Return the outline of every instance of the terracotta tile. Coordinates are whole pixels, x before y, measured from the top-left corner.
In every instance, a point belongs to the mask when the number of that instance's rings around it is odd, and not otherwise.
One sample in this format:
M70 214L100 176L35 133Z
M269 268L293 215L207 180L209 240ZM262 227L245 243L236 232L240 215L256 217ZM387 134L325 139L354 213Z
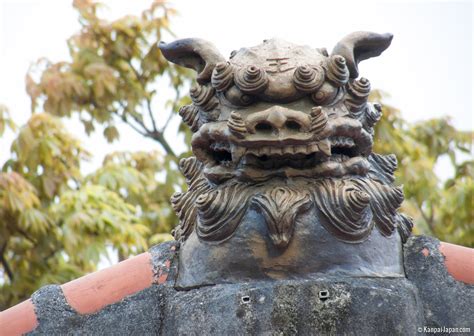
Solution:
M445 261L446 267L448 271L456 280L464 282L470 284L474 284L474 249L452 244L441 242L439 249L445 257Z
M36 328L38 324L32 301L29 299L0 313L0 335L21 335L29 332Z
M153 274L150 254L147 252L121 262L111 267L85 276L67 283L61 286L67 301L79 314L89 314L98 311L108 305L116 302L127 296L151 286L153 282Z

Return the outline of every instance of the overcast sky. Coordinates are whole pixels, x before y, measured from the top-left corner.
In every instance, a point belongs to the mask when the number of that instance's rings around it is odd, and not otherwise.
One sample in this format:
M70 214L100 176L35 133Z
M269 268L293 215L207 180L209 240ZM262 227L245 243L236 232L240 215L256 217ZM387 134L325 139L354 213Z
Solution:
M371 81L373 87L389 92L392 97L389 103L401 109L403 116L412 121L448 115L452 117L457 128L464 129L473 129L473 6L471 1L376 1L317 1L303 0L281 1L205 1L187 0L173 2L180 14L172 22L172 28L178 37L201 37L212 41L227 57L233 49L259 44L263 39L274 37L284 38L292 42L330 49L345 35L355 30L366 30L378 32L390 32L395 35L392 45L382 56L360 63L360 73ZM29 100L24 90L24 76L31 62L43 56L53 61L69 60L66 39L79 29L77 14L73 9L69 0L0 0L0 102L8 106L16 122L22 124L28 119L30 112ZM107 145L100 134L87 139L82 130L82 126L75 120L66 122L68 129L82 139L86 148L94 152L95 159L84 167L86 172L99 166L104 155L112 150L152 150L159 146L154 142L143 138L125 127L121 127L122 140L111 145ZM128 1L110 0L105 2L109 8L104 14L109 18L115 18L127 14L139 14L151 1L140 0ZM12 134L0 139L0 166L8 156ZM174 136L177 120L170 130L168 136Z

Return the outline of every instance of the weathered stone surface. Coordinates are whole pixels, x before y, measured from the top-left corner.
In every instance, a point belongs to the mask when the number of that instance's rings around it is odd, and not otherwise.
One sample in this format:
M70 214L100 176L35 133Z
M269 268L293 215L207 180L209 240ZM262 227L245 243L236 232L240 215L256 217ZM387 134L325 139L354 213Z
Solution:
M68 304L59 285L49 285L41 288L32 295L32 300L35 307L35 311L39 325L35 330L34 333L46 333L55 330L67 330L67 321L73 320L76 315L76 313L72 307Z
M161 286L153 286L118 303L109 306L97 313L89 315L80 315L71 310L56 286L54 294L48 286L35 296L47 294L48 300L37 305L40 325L31 335L74 335L78 334L109 335L220 335L225 334L246 335L269 334L277 335L356 334L361 335L387 333L394 335L413 335L413 326L422 324L421 310L418 306L415 289L407 280L391 279L338 279L325 277L312 280L255 282L253 283L220 285L198 288L186 291L179 291Z
M174 279L177 273L178 261L177 251L179 247L179 243L175 241L169 241L156 245L149 249L149 253L151 254L151 258L152 268L154 276L154 283L159 284L170 285L174 285ZM170 277L173 281L167 281Z
M303 280L273 280L203 286L186 290L174 289L173 284L177 275L171 271L166 283L153 286L109 306L94 314L80 315L69 306L61 291L60 286L47 286L34 293L33 298L39 325L31 334L36 335L231 335L313 335L317 334L374 335L416 335L422 327L464 327L473 329L474 303L474 287L455 280L446 271L443 258L438 249L439 241L425 236L412 237L404 246L406 278L368 278L319 275ZM161 250L167 258L156 257L160 265L169 257L170 244L164 244L152 249L156 252ZM170 268L174 270L176 261L171 263Z
M195 233L191 234L181 252L177 286L182 288L221 283L236 283L244 279L297 279L310 278L323 274L328 275L335 274L342 276L404 277L402 247L398 234L385 238L375 229L363 244L348 244L340 241L318 223L318 213L313 209L304 214L295 225L295 233L288 247L283 250L276 248L272 243L262 215L252 210L245 215L232 238L219 245L211 245L201 242Z
M426 326L437 327L468 327L474 333L474 286L455 280L447 271L445 266L444 257L439 250L440 240L431 237L423 236L416 236L409 239L405 246L404 252L405 258L405 268L407 279L417 287L420 298L423 303L423 309L426 320ZM474 259L469 262L474 264Z
M178 293L169 298L165 309L163 330L165 335L288 335L345 334L368 335L382 334L393 335L416 335L415 326L423 324L422 311L417 299L415 287L404 279L387 279L333 278L323 277L310 280L254 282L241 284L209 286Z
M162 306L164 302L163 287L155 285L129 297L118 303L110 305L96 313L88 315L81 315L75 312L67 303L61 291L59 286L48 286L41 289L33 295L39 326L29 335L156 335L160 334L162 311Z

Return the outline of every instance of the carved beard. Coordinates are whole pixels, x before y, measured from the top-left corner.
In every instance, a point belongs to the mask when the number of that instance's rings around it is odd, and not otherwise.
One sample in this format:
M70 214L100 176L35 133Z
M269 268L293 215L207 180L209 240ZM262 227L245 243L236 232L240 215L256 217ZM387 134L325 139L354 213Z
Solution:
M392 185L394 171L397 163L394 156L381 156L373 153L368 159L372 167L367 177L351 176L340 178L313 179L307 178L284 179L276 178L264 183L247 183L236 181L213 187L202 174L202 165L194 156L180 161L180 168L187 180L188 192L174 194L171 201L180 221L174 232L175 239L183 242L194 230L201 241L213 244L217 244L230 239L246 213L251 208L262 214L265 220L271 240L279 248L287 247L292 237L295 225L300 215L314 207L323 218L321 224L338 239L350 243L361 242L369 236L374 226L385 236L392 235L396 228L404 243L409 236L413 225L409 218L397 212L404 198L402 189Z
M261 210L268 228L270 237L275 246L282 248L288 245L292 236L297 217L309 209L311 205L311 198L308 191L295 189L285 186L268 187L252 198L252 202L257 208Z

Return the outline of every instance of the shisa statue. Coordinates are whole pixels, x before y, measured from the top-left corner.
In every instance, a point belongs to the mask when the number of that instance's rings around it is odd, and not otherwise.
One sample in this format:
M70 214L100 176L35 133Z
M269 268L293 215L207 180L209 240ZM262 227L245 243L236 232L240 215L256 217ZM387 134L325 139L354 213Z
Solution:
M372 153L373 127L381 116L381 106L367 102L371 83L363 77L358 79L358 64L361 60L378 55L390 45L391 34L355 33L340 41L330 55L326 50L299 46L277 39L267 40L254 48L244 48L231 54L230 60L226 61L213 46L202 40L188 39L160 45L164 56L171 61L196 70L198 84L190 90L192 105L181 107L180 114L195 133L192 139L193 157L183 160L180 165L189 185L188 191L175 195L171 201L181 221L174 232L175 238L182 243L178 283L181 287L259 279L276 279L309 277L318 273L358 276L403 276L401 246L411 233L412 221L397 211L403 200L403 190L393 185L397 161L394 155L384 156Z
M29 303L20 304L25 313L34 307L34 322L20 331L34 334L75 333L195 335L256 334L274 335L313 334L415 334L426 327L472 327L474 294L472 290L473 274L446 272L438 241L427 237L411 238L412 220L398 211L403 201L403 189L395 184L396 156L372 153L374 126L382 115L381 105L368 102L371 86L369 80L359 76L358 62L380 55L391 44L392 34L357 32L344 37L329 54L326 49L295 45L279 39L266 40L258 46L233 51L227 61L211 43L201 39L185 39L159 45L163 55L172 62L197 71L196 85L190 91L192 104L181 108L179 114L194 133L192 140L193 157L180 161L180 168L186 179L189 189L174 195L171 201L180 221L173 233L176 241L162 244L110 271L104 270L61 286L47 286L35 293ZM469 248L452 254L456 247L444 244L444 254L474 256Z

